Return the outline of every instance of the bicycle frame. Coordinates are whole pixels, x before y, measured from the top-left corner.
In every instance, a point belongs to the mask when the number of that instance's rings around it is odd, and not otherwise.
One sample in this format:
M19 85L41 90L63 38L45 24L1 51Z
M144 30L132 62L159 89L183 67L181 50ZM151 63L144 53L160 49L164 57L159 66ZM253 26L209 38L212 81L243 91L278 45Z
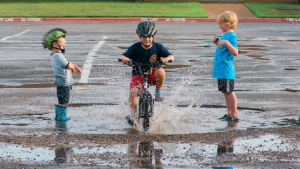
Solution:
M141 118L145 119L143 121L143 127L144 131L147 131L150 127L150 119L153 115L154 105L154 101L153 97L149 91L147 90L150 85L149 86L148 80L152 73L152 68L156 65L161 63L161 61L158 61L152 64L143 64L130 60L128 63L129 66L136 66L139 72L139 74L143 76L144 77L143 84L144 89L141 92L139 96L138 111L138 122ZM149 66L149 71L143 73L141 66Z
M143 121L143 127L144 131L145 131L149 130L150 126L150 119L153 115L154 105L154 101L153 97L148 90L147 90L150 85L148 84L149 78L152 74L152 71L153 67L163 63L161 61L157 61L151 64L141 64L141 63L130 60L127 65L130 66L136 66L138 69L139 74L143 76L144 77L143 84L144 89L143 90L140 94L139 96L138 111L138 122L141 118L145 119ZM149 71L143 73L142 68L142 66L149 66ZM169 63L173 61L169 60ZM119 61L122 61L120 58Z

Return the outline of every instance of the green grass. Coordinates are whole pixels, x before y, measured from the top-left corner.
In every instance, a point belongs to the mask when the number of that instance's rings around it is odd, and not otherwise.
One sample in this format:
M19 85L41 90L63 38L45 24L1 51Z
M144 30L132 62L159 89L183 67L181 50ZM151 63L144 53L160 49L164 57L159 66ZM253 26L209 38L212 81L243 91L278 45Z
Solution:
M244 3L257 17L264 18L299 18L300 16L300 5L298 4L279 3L258 3L246 2ZM286 9L284 10L277 10L279 9ZM293 9L295 10L290 10Z
M47 18L52 17L180 17L191 18L195 17L202 18L206 18L207 15L201 4L197 2L182 3L178 2L162 3L145 3L123 2L98 2L93 1L89 2L0 2L0 17L43 17Z

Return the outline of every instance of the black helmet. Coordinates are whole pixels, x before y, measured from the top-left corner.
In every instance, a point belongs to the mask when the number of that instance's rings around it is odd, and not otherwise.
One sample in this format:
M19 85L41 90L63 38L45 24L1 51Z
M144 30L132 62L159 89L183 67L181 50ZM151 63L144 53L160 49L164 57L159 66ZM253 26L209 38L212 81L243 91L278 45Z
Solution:
M155 24L153 23L155 22L147 21L143 21L139 23L137 27L136 32L139 36L145 37L155 35L157 31L157 28Z

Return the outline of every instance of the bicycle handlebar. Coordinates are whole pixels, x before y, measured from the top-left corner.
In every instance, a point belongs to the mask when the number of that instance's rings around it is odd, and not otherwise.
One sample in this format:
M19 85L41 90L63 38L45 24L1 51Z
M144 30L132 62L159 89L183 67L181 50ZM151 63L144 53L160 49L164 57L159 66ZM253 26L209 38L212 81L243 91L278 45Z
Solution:
M163 64L162 61L157 61L154 63L148 64L144 64L137 62L134 61L130 59L128 63L127 64L127 65L132 66L139 66L137 65L144 66L150 66L160 63L158 64ZM168 60L168 63L172 63L173 61L172 60ZM118 62L122 62L122 59L118 59Z
M142 66L149 66L151 72L151 70L155 65L163 64L162 61L157 61L153 63L149 64L144 64L137 62L136 62L131 59L130 59L128 63L126 64L129 66L136 66L138 69L140 75L143 75ZM172 60L168 60L168 63L172 63ZM118 59L119 62L122 62L122 59Z

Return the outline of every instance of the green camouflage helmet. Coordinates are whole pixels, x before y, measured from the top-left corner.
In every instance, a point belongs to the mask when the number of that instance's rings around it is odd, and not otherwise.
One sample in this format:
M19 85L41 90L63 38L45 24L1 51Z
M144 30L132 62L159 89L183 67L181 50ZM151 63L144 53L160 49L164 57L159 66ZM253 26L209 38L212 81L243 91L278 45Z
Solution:
M61 28L56 28L49 30L44 36L42 40L42 44L45 50L47 47L50 51L52 48L52 44L54 41L58 41L56 40L61 37L65 37L67 33L67 31Z

